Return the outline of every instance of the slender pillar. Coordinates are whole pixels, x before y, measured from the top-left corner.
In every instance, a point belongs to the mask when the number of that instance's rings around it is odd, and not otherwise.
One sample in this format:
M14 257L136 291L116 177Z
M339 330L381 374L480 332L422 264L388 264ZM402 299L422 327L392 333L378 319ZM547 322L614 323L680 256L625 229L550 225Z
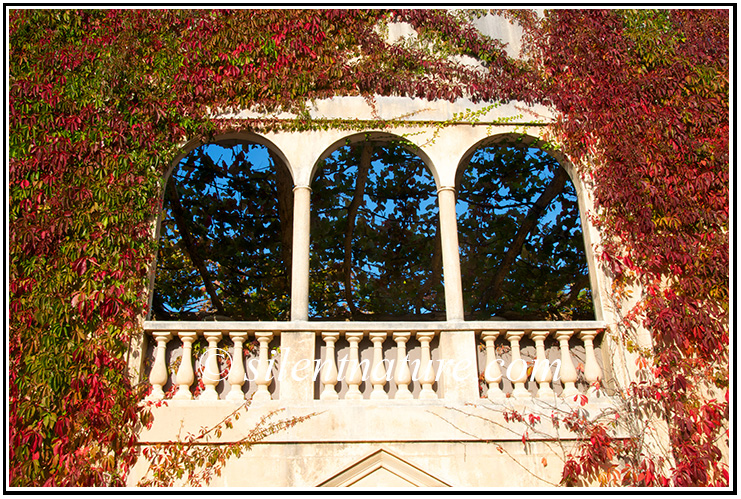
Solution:
M219 398L216 388L221 378L221 376L218 359L218 343L222 336L221 332L205 332L204 335L209 343L203 374L204 389L199 398L201 400L218 400Z
M181 360L176 376L176 381L178 389L173 398L179 400L189 400L193 398L190 388L195 380L193 368L192 351L192 347L193 343L197 337L197 333L193 332L179 332L178 334L183 344Z
M556 332L556 338L559 342L560 346L561 360L560 377L563 387L562 397L566 399L572 398L579 393L575 385L577 378L577 373L572 361L571 354L569 347L569 340L574 331L560 330Z
M386 375L385 364L383 360L383 342L387 336L387 332L371 332L369 335L373 345L373 365L370 378L373 388L370 398L374 400L384 400L388 399L388 394L384 391L384 386L386 382Z
M446 317L448 321L464 321L464 315L459 250L457 232L455 192L454 187L442 187L437 191L438 199L443 266L445 289Z
M409 385L412 380L406 354L406 344L411 336L411 332L393 332L393 338L397 344L397 361L394 379L396 384L397 389L394 399L412 399L413 395L409 389Z
M589 386L587 392L587 396L594 396L598 395L599 389L599 382L601 381L602 373L596 359L593 341L598 331L590 331L586 330L579 333L581 338L584 342L585 346L585 365L584 374Z
M525 382L527 379L527 367L525 361L521 358L520 349L520 340L524 334L524 331L507 331L506 336L510 342L511 350L511 364L508 368L507 373L514 386L513 395L516 398L530 398L531 394L525 387Z
M257 389L252 398L253 402L264 401L271 400L272 397L269 391L269 387L272 381L272 373L270 372L269 353L269 344L273 336L272 332L262 332L255 332L259 343L259 353L258 370L256 378Z
M147 398L147 400L154 401L158 401L164 399L164 393L163 388L166 384L168 379L168 373L165 356L166 356L166 347L167 343L172 337L171 333L167 332L154 332L153 335L157 344L155 350L155 360L149 378L152 388L151 394Z
M497 400L501 400L505 398L505 394L502 390L499 385L502 379L502 375L500 367L496 357L495 341L499 334L499 331L494 331L484 330L481 335L486 347L486 366L484 378L488 386L487 398L492 401Z
M349 361L347 369L347 379L348 389L345 395L345 399L352 400L359 400L363 399L362 393L360 392L359 387L362 381L362 376L361 367L359 361L359 351L358 346L363 337L363 332L346 332L346 337L350 346Z
M436 377L431 357L430 341L434 338L435 332L430 331L424 332L417 332L416 337L420 341L421 349L421 357L419 381L422 387L419 397L421 399L438 399L437 395L432 387Z
M293 189L294 197L292 264L291 293L291 321L308 321L309 293L310 243L310 201L311 189L307 186L297 186Z
M248 332L237 332L231 331L230 336L234 345L233 355L231 360L231 364L227 381L230 386L230 390L227 395L226 399L233 402L243 403L245 399L245 395L242 388L245 381L245 371L243 353L243 346L244 342L247 338Z
M550 384L553 378L549 363L545 351L544 341L550 333L550 331L530 331L530 337L534 340L536 347L536 359L534 367L534 375L539 387L537 394L538 398L543 399L551 399L555 396Z
M335 359L335 343L339 337L339 333L335 332L325 332L321 334L326 345L325 357L321 372L321 382L324 388L320 395L320 400L338 400L338 396L335 387L338 381L338 372Z

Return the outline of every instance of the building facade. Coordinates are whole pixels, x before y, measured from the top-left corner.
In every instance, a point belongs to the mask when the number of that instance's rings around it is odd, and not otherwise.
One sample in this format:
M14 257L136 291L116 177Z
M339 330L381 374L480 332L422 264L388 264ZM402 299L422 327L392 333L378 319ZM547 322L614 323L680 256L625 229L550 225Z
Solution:
M142 446L177 440L217 423L250 399L248 412L211 442L227 445L247 437L264 416L275 411L274 420L309 417L254 444L250 451L230 461L211 485L230 487L377 487L533 487L558 485L564 454L576 437L552 422L552 416L581 408L592 414L611 410L611 389L629 377L629 353L617 350L609 335L616 321L615 305L608 302L609 278L595 261L601 240L588 215L594 211L589 183L557 148L546 149L568 173L577 192L595 312L594 321L464 321L455 203L455 176L477 147L515 139L533 148L545 144L552 118L547 109L516 104L492 107L377 97L374 109L361 98L338 98L317 103L312 111L314 120L353 120L355 130L334 128L296 132L235 133L217 138L222 142L247 141L264 145L288 166L294 182L293 236L290 322L211 321L207 322L145 321L145 336L131 357L133 376L148 379L153 388L149 401L163 401L168 390L172 397L154 411L154 424L140 435ZM430 169L436 183L445 290L445 320L433 322L338 322L309 320L309 288L311 181L317 165L341 144L370 139L377 140L404 139ZM254 356L224 372L218 361L242 358L248 342L257 342ZM147 473L147 461L141 458L131 476L132 486ZM196 358L191 347L200 337L209 343L205 353ZM536 432L528 422L511 418L514 412L541 421ZM198 369L220 375L203 376L203 389L193 389ZM175 357L181 358L177 370L168 365ZM394 127L378 129L379 118ZM201 144L194 141L185 147L186 153ZM230 118L249 118L248 113Z

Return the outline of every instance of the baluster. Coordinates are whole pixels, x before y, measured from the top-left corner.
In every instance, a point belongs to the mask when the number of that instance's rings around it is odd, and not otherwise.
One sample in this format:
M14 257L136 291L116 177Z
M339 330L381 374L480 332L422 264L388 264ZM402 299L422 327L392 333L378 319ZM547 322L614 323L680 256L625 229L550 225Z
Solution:
M272 379L272 373L270 372L269 353L269 344L273 337L273 332L255 332L255 335L259 343L259 355L258 370L256 378L257 389L252 398L253 401L265 401L272 399L269 389Z
M167 343L172 337L171 333L167 332L154 332L153 336L157 344L155 351L155 358L152 369L150 373L149 380L152 387L152 391L146 400L153 401L158 401L164 399L164 393L163 388L166 384L168 379L168 371L166 363L166 349Z
M384 400L388 399L388 395L384 389L386 381L386 374L385 365L383 361L383 342L387 336L387 332L371 332L369 335L373 345L373 365L370 378L373 389L370 396L371 400Z
M556 331L556 339L559 341L561 357L560 377L563 387L562 397L567 398L571 398L579 393L575 385L577 378L577 373L572 361L569 346L569 340L574 331L562 330Z
M544 342L545 338L549 335L550 331L530 331L530 337L534 340L536 347L536 360L533 368L535 377L539 387L537 394L538 398L543 399L550 399L554 397L554 393L550 385L553 378L548 359L545 352Z
M436 376L431 358L431 354L430 343L436 333L430 331L428 332L417 332L416 336L421 345L420 382L422 389L418 399L438 399L437 395L432 388Z
M208 347L206 359L203 372L204 389L199 398L201 400L218 400L219 396L216 388L221 378L218 357L218 343L222 336L221 332L206 331L204 335L208 342Z
M395 372L395 381L397 389L394 399L412 399L413 395L409 389L409 385L411 382L411 375L406 354L406 344L411 336L411 332L394 332L393 337L397 344L397 364Z
M521 359L519 342L525 331L507 331L506 336L510 343L511 347L511 363L506 373L514 385L513 396L516 398L529 398L532 396L525 387L525 382L527 378L527 364Z
M338 400L338 395L335 389L338 379L338 372L335 359L335 343L339 337L339 333L335 332L323 332L322 335L326 345L325 362L322 366L321 377L321 383L325 386L320 396L320 400Z
M346 337L350 346L349 361L347 369L347 377L348 389L345 395L345 399L352 400L362 400L363 396L359 389L362 379L362 374L359 361L359 355L358 344L363 339L364 332L346 332Z
M502 379L502 375L496 355L495 345L495 341L499 334L499 331L482 331L482 339L485 343L486 349L486 367L484 375L484 379L488 386L488 391L487 395L488 399L492 401L505 398L505 395L499 386Z
M596 358L594 348L593 341L597 333L596 331L587 331L580 331L580 338L584 341L586 357L585 358L585 365L584 374L589 386L587 392L587 396L595 396L599 394L599 389L596 388L597 383L601 380L602 373Z
M192 346L197 337L197 332L179 332L178 335L183 343L181 361L176 376L176 381L178 389L173 398L179 400L191 400L193 397L190 388L195 380L193 368L192 350Z
M243 353L243 345L247 338L248 332L229 332L234 345L233 356L231 361L231 365L228 378L228 382L230 386L230 390L227 395L226 399L235 402L244 402L245 396L242 388L245 382L245 371Z

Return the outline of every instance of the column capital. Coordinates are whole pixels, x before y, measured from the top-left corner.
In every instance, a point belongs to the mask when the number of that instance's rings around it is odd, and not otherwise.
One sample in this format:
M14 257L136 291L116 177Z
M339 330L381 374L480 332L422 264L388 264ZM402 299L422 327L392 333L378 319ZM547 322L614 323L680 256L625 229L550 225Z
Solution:
M222 336L223 336L221 331L204 331L203 335L206 339L208 341L216 341L221 340Z
M529 332L530 339L531 338L536 341L540 340L544 340L550 335L550 331L548 330L533 330Z
M408 341L411 337L412 336L411 331L394 331L392 335L393 339L398 342L399 341L404 341L404 342Z
M197 337L198 337L198 333L194 331L178 331L177 335L184 343L186 340L191 343L196 341Z
M497 339L501 333L501 331L497 330L483 330L481 333L481 339L486 342L490 340L493 341Z
M598 333L598 331L594 330L583 330L578 332L579 336L582 340L594 340Z
M383 331L374 331L369 333L369 337L373 342L380 341L384 341L387 337L387 332Z
M326 341L331 341L333 342L338 340L340 336L340 333L335 331L329 332L325 332L324 330L321 334L323 340Z
M255 331L255 336L260 343L267 342L271 341L273 339L274 335L272 331Z
M415 335L415 337L419 340L432 341L436 335L436 331L417 331Z
M511 342L519 342L520 339L525 335L525 331L523 330L509 330L507 331L506 332L506 338Z
M349 332L345 332L345 336L348 341L361 341L365 334L363 331L347 331Z
M155 331L151 333L151 335L158 342L168 342L171 338L172 340L173 336L171 332L165 331Z
M230 338L234 341L238 341L242 342L246 341L249 335L250 334L246 331L230 331L228 334Z

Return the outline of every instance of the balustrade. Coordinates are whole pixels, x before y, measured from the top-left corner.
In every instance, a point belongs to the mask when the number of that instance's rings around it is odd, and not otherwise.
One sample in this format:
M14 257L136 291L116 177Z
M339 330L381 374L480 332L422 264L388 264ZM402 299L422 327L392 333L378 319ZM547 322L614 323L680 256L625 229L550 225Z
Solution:
M314 397L324 402L349 400L400 401L445 399L442 380L447 376L455 376L457 359L443 358L438 342L444 332L474 332L481 339L483 350L479 365L485 387L485 397L496 403L507 399L570 400L580 393L592 397L600 393L602 369L598 360L598 332L605 325L598 321L566 322L451 322L407 323L297 322L279 323L243 323L147 322L144 327L153 340L150 357L153 361L149 375L152 391L147 400L157 401L166 397L165 389L174 400L222 400L239 403L250 397L255 403L273 400L271 389L276 381L273 365L279 359L270 359L271 341L285 334L315 332L318 349L309 348L304 352L294 352L294 365L314 376L280 373L280 383L317 383ZM179 365L171 379L168 367L168 346L181 349ZM249 359L246 371L244 355L246 346L251 340L259 344L256 358ZM206 352L194 359L194 346L200 337L207 342ZM194 384L199 375L203 382L202 391L194 398ZM231 351L231 363L224 362L227 350ZM294 391L310 395L310 390Z

